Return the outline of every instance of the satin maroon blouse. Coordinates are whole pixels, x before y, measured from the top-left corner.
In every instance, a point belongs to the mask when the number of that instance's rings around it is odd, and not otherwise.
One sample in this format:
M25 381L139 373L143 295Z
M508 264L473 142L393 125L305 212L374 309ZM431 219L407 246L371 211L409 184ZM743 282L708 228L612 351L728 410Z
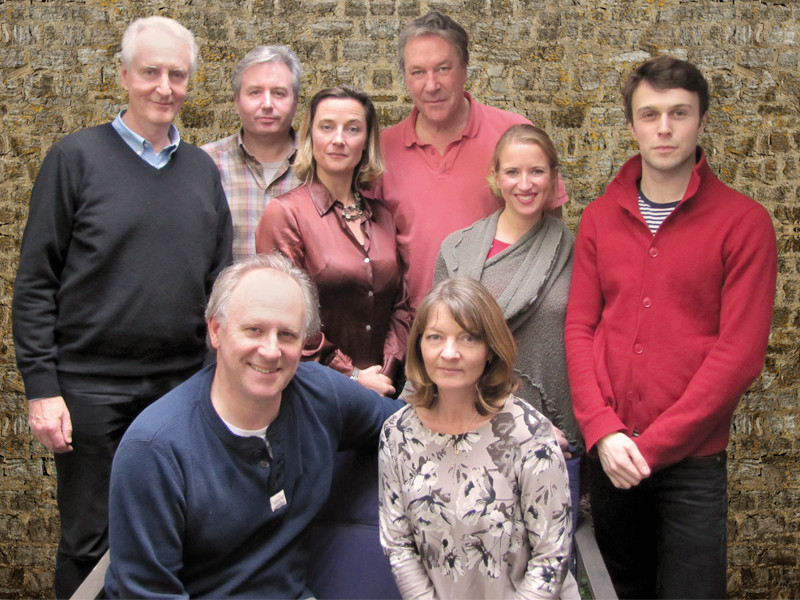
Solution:
M342 217L342 207L321 183L315 182L297 188L271 201L260 219L256 232L256 249L258 253L267 253L277 249L310 275L319 290L323 339L312 352L305 353L339 371L349 375L354 367L363 368L378 364L383 365L383 372L393 379L404 354L412 316L409 308L397 246L394 220L389 210L378 200L364 198L364 209L361 226L365 239L363 247L355 238Z

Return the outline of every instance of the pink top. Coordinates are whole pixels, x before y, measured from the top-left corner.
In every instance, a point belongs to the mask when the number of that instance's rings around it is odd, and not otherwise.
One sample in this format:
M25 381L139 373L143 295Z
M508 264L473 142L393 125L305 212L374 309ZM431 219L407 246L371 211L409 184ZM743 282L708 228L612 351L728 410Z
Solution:
M363 247L354 237L343 219L341 206L321 183L302 185L268 204L256 230L256 249L259 254L278 249L297 266L307 271L319 289L323 339L316 347L312 357L348 375L354 367L364 368L378 364L383 365L385 374L393 378L405 354L405 346L411 319L399 263L392 215L380 201L365 199L361 226L365 236Z
M491 158L499 138L512 125L529 122L524 116L480 104L464 93L470 104L470 117L460 139L452 143L442 156L432 145L423 145L414 130L419 111L415 108L408 118L382 132L381 139L386 171L383 178L382 198L393 212L398 232L397 238L401 255L406 266L410 305L414 308L431 288L435 260L442 242L447 235L491 214L503 206L503 200L492 195L487 180ZM569 200L563 182L559 176L558 206Z

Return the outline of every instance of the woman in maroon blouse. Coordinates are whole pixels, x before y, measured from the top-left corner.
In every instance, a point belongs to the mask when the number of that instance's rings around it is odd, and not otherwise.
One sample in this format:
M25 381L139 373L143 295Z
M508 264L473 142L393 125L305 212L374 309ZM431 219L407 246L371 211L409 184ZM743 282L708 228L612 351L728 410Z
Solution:
M319 91L311 100L303 118L294 170L304 184L268 204L256 230L256 249L260 253L278 250L308 272L319 288L322 323L321 336L307 344L305 356L328 365L381 394L394 394L394 379L402 362L411 319L396 242L394 221L390 211L378 200L364 198L359 192L370 188L383 172L379 141L379 123L373 103L364 91L345 86Z

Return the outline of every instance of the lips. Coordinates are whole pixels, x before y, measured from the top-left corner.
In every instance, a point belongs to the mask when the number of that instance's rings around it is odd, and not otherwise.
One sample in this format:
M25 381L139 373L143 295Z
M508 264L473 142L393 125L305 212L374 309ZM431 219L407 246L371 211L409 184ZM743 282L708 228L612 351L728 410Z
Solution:
M279 369L267 369L259 367L255 366L257 365L250 364L249 366L257 372L263 374L272 374L276 373Z

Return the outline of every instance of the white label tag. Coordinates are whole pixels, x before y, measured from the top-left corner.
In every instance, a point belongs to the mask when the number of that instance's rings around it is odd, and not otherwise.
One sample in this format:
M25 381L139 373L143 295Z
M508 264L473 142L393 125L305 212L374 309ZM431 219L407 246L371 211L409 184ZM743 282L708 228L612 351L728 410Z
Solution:
M284 490L280 490L279 492L273 495L270 499L271 508L274 513L281 508L286 506L287 502Z

